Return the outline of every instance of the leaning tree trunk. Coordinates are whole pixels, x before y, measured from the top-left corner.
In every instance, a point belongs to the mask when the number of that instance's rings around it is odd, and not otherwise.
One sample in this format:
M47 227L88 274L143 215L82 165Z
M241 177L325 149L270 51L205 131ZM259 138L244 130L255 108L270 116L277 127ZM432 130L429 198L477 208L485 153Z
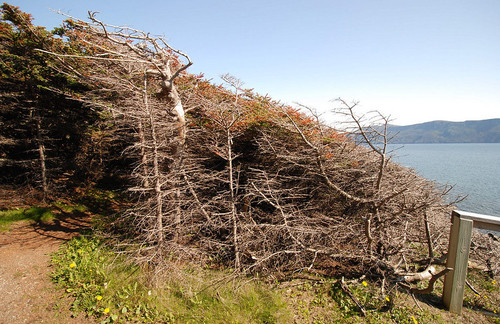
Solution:
M161 37L155 37L148 33L128 27L109 25L97 19L95 12L89 12L90 23L70 17L71 22L67 27L65 36L87 50L77 54L68 54L59 48L40 51L58 56L58 68L90 84L96 95L89 100L107 107L111 105L121 107L125 116L137 118L137 103L129 98L142 98L142 115L136 125L139 129L140 162L143 166L142 173L139 177L142 179L139 201L146 199L147 210L139 216L139 224L147 224L146 232L157 232L155 239L160 246L166 239L166 218L168 198L177 204L173 218L176 230L173 236L177 238L181 221L181 192L179 188L183 178L182 165L182 158L186 137L186 121L182 104L174 82L192 63L187 55L173 48ZM176 134L167 140L163 139L166 132L170 132L171 123L164 124L165 120L163 114L166 110L175 121ZM155 216L154 224L148 221L148 214ZM168 159L174 161L165 168L163 164ZM169 157L165 153L166 141L169 147ZM79 64L80 60L86 60L84 65ZM110 93L120 94L116 96L109 96ZM160 111L158 107L163 107L165 111Z

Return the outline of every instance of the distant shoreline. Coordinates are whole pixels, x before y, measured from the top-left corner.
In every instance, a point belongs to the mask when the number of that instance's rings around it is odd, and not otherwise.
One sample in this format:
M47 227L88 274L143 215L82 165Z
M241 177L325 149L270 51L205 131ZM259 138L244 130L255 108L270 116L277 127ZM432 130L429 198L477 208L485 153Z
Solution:
M500 143L500 118L492 119L460 122L440 121L435 121L405 126L389 125L388 129L391 144L429 144L452 143L458 144L461 143Z

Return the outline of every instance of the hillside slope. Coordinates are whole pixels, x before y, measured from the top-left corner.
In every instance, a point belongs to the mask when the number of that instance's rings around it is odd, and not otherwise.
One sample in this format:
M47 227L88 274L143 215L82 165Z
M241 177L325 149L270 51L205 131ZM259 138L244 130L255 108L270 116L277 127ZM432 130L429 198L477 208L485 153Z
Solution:
M0 69L0 76L24 90L23 97L0 96L0 124L10 127L0 127L0 157L8 162L0 174L10 183L40 189L43 193L40 200L57 201L61 195L79 196L85 190L95 201L122 194L128 210L108 216L103 231L116 237L121 246L133 246L139 261L160 267L171 260L193 261L203 266L233 269L241 273L284 274L313 269L329 275L366 275L385 276L396 272L402 260L412 261L443 254L446 247L451 202L443 199L451 188L441 187L390 161L386 154L387 136L368 127L373 120L370 116L357 116L354 106L342 101L342 116L352 116L352 133L346 134L320 122L319 117L243 88L240 80L230 75L220 77L226 84L219 85L186 71L192 63L187 55L170 47L164 39L145 32L105 24L90 13L89 22L69 20L53 34L31 25L30 16L4 3L0 34L0 60L13 69ZM498 268L495 250L485 248L484 258L492 270ZM60 132L67 124L76 127L72 133ZM362 135L361 145L350 138Z
M391 125L389 129L394 137L392 143L400 143L404 144L409 143L500 143L500 118L494 119L460 122L440 121L433 121L419 124L404 126L399 126Z

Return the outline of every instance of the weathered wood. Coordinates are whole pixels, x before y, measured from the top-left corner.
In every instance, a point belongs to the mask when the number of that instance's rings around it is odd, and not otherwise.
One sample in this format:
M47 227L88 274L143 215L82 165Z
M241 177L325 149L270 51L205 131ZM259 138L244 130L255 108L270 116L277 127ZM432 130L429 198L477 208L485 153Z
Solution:
M432 275L429 281L428 287L423 289L415 288L411 288L410 293L411 291L412 295L416 293L421 294L429 294L433 292L434 290L434 285L435 283L439 278L447 273L453 269L450 268L446 268L436 274L432 274Z
M452 224L450 236L447 262L446 267L454 269L446 274L445 278L443 296L443 302L450 312L461 314L462 308L465 283L469 253L472 231L473 225L473 221L469 219L465 219L461 218L459 213L453 212L452 217Z
M462 309L464 290L466 282L466 277L471 238L472 232L472 228L476 228L500 232L500 217L479 214L456 210L452 212L452 226L450 234L447 264L447 268L453 268L445 277L443 296L443 301L446 307L452 312L460 314Z
M456 210L457 211L453 211L452 215L459 215L460 219L464 219L473 220L473 228L483 229L487 230L500 232L500 216L485 215L474 213Z
M421 272L408 274L405 275L401 278L407 283L415 282L417 281L428 280L432 278L432 276L436 274L436 270L434 266L431 265Z

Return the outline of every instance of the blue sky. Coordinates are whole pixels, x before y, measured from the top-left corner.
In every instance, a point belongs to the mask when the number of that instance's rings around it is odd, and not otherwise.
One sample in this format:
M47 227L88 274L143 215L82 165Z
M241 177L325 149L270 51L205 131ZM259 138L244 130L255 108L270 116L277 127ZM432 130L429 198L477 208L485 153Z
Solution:
M171 45L188 53L194 62L189 71L196 73L201 72L218 83L220 74L230 73L245 82L245 86L288 103L297 102L317 108L328 122L336 119L327 113L336 106L330 100L340 97L347 101L360 101L361 112L376 109L393 118L395 124L405 125L434 120L450 120L455 121L500 118L500 0L494 0L306 0L302 1L244 0L157 0L143 1L89 0L85 1L57 0L11 0L10 3L33 15L35 24L50 28L60 25L64 18L49 9L56 9L79 18L86 18L88 10L99 11L101 20L116 25L126 25L149 32L166 36Z

